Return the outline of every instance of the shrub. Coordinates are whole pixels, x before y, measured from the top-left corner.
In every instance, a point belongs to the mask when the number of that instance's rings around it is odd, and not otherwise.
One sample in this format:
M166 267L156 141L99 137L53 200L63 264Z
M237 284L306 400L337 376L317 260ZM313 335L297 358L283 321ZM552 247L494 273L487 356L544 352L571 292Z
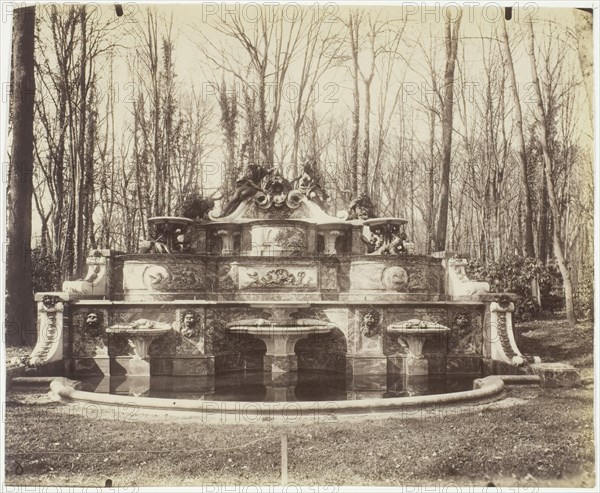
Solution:
M575 313L578 319L593 319L594 315L594 287L593 270L592 272L592 276L589 276L578 283L574 292L574 298L573 300Z
M467 270L468 274L472 279L490 282L490 292L509 292L518 295L514 315L516 320L528 320L540 316L543 311L553 311L564 304L563 297L552 292L556 285L560 283L560 276L555 267L544 265L539 259L514 255L507 255L501 259L483 264L478 260L470 261ZM538 306L537 299L531 296L531 283L533 279L537 279L539 287L542 306Z
M33 288L34 292L54 291L58 291L59 275L59 266L54 256L42 252L41 249L36 247L32 251L32 274Z

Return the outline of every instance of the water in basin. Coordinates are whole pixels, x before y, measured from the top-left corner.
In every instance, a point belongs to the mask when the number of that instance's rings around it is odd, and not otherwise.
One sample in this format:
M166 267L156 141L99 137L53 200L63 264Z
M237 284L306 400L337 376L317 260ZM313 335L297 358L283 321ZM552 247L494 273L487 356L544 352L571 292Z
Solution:
M359 400L357 399L403 397L464 391L472 389L474 376L455 375L451 376L418 376L407 378L400 375L391 374L381 379L368 378L363 380L356 378L352 381L347 381L346 375L321 371L302 371L280 375L258 371L220 373L213 377L199 376L168 376L136 377L116 376L101 378L89 378L81 380L81 390L112 394L175 399L183 399L250 402Z

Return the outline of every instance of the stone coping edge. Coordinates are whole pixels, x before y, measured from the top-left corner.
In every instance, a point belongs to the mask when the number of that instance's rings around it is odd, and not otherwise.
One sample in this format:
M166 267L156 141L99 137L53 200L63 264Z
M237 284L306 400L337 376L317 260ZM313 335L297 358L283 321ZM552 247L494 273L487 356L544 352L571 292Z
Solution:
M538 375L502 375L501 377L506 385L535 385L533 384L541 385L541 377Z
M210 401L127 396L106 394L77 390L78 381L61 378L53 380L50 385L50 392L58 400L65 402L82 402L103 405L121 406L164 411L178 411L193 412L206 415L241 414L245 416L274 416L289 417L289 415L312 417L319 415L384 413L408 409L443 406L447 405L487 401L504 396L504 376L491 375L474 381L474 390L441 394L383 399L371 399L344 401L262 402Z
M31 385L52 384L50 383L58 378L55 376L35 376L31 377L23 376L18 377L13 377L13 385Z

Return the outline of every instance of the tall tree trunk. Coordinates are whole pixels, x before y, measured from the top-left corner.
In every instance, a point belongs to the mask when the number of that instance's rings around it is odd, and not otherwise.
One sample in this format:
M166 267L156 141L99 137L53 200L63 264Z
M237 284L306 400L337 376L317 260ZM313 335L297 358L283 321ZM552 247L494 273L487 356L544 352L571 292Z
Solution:
M235 188L236 172L236 157L237 115L237 100L235 90L228 94L225 81L223 79L219 94L219 103L221 111L221 127L223 131L226 149L225 154L225 167L223 175L223 183L221 188L222 196L222 203L226 204L233 194Z
M34 345L36 338L32 279L31 270L31 228L33 181L33 120L35 89L34 70L34 48L35 6L14 9L13 29L12 106L13 137L7 196L7 233L8 251L11 255L6 261L6 298L5 339L7 345Z
M353 77L353 99L354 103L353 110L353 121L351 145L350 158L350 168L352 180L352 192L354 197L358 197L359 185L358 177L359 143L360 121L360 104L358 56L358 43L359 25L360 19L357 13L354 19L351 12L349 22L350 38L352 55Z
M78 168L79 166L77 190L78 195L77 210L77 218L76 222L77 226L76 241L76 264L77 272L81 274L83 268L85 256L84 247L85 249L85 215L87 198L85 189L86 149L87 103L87 86L86 82L87 68L87 19L86 6L81 6L80 11L81 35L81 62L79 80L79 120L78 147L77 151L78 155Z
M364 121L363 123L364 127L364 144L362 160L362 164L360 168L359 187L360 194L368 194L369 188L368 184L370 152L370 125L371 99L370 88L372 79L370 79L365 81L364 88L365 86L365 98Z
M557 198L553 182L553 164L549 148L548 139L548 131L545 112L543 105L540 84L536 65L534 36L532 22L526 22L528 30L529 44L528 48L531 67L533 85L535 97L535 110L537 123L540 133L540 137L548 196L553 226L552 231L554 252L563 281L567 319L571 326L575 326L576 320L573 304L573 290L570 272L566 263L561 242L561 227L560 212Z
M441 251L446 249L446 238L448 219L448 211L449 201L451 153L453 125L454 74L458 42L458 34L462 15L462 11L454 22L454 29L452 29L452 19L446 19L446 63L444 77L444 98L442 112L442 167L440 189L440 198L436 236L436 249Z
M538 224L538 259L544 264L548 264L548 239L549 235L548 234L550 227L548 217L548 199L547 184L544 176L542 173L542 184L540 194L540 208Z
M427 180L428 190L428 201L429 207L427 207L427 252L428 254L435 250L435 235L434 230L435 226L434 201L435 197L434 182L435 160L435 116L436 114L433 105L429 112L430 120L429 158Z
M523 182L525 217L525 252L528 257L535 257L533 226L533 210L532 206L530 176L523 129L523 121L520 98L518 92L516 78L505 20L503 16L501 21L502 33L502 39L500 43L503 53L505 65L508 71L511 91L515 102L515 111L516 139Z

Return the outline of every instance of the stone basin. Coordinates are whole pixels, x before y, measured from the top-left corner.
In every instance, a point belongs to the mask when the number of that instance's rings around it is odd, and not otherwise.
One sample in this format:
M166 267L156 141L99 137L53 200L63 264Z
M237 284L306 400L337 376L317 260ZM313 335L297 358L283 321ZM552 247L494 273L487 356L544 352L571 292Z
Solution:
M226 325L231 330L240 332L242 328L246 331L269 331L273 334L273 331L298 332L304 331L319 332L327 332L336 326L335 324L316 319L300 318L302 319L286 319L282 320L274 319L254 318L256 319L239 320Z
M378 218L373 218L364 220L363 224L366 226L391 225L400 225L407 224L408 220L403 218L395 217L380 217Z
M151 344L154 340L172 330L172 328L169 324L144 320L128 324L117 324L107 328L106 332L110 334L117 334L126 336L133 345L135 354L134 359L139 359L144 360L148 358L149 348Z
M404 231L408 222L405 218L384 217L382 218L374 218L365 220L363 225L369 228L372 235L370 241L375 241L375 250L370 253L373 255L390 254L395 254L399 252L399 248L402 252L407 252L409 248L408 242ZM410 249L413 249L411 245Z
M244 333L252 335L262 340L266 346L266 350L263 367L265 371L281 373L297 370L297 360L294 349L297 342L301 339L313 334L320 334L327 333L336 327L336 324L314 319L271 319L258 318L235 321L227 324L228 330L233 333Z
M412 359L423 359L423 346L426 338L434 336L442 336L448 333L451 329L435 322L412 319L396 324L392 324L388 326L387 330L391 335L396 335L406 343L408 347L408 357Z

